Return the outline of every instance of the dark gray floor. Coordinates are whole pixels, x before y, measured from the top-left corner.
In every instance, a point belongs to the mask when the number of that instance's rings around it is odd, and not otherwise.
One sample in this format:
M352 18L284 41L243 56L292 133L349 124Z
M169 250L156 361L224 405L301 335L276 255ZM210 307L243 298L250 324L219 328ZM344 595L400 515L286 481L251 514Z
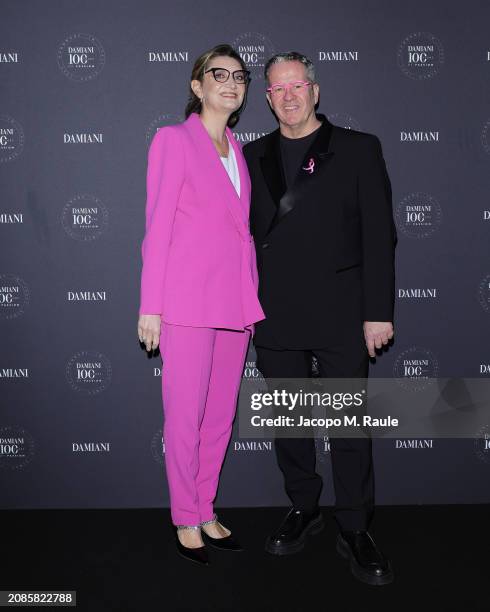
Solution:
M327 610L334 612L402 611L406 610L444 612L452 611L481 612L490 610L488 583L490 542L489 506L475 506L447 506L377 507L371 531L378 545L391 559L396 575L394 584L382 587L365 586L352 577L345 562L335 551L336 527L329 508L323 509L328 526L321 534L309 538L305 551L292 556L276 558L264 552L263 542L265 535L280 522L287 508L225 509L219 512L220 519L247 548L243 554L211 550L213 564L207 568L195 565L176 555L168 510L1 510L2 571L0 577L0 590L71 589L77 591L77 611L137 611L188 612L245 610L249 612L299 612Z

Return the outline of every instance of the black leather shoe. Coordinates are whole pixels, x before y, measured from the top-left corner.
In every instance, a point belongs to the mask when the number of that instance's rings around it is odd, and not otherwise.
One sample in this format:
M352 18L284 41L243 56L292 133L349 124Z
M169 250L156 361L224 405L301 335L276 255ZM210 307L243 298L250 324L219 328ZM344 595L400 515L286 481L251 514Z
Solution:
M350 566L351 572L356 578L365 583L372 585L383 585L391 583L394 578L393 572L390 561L380 552L372 538L368 532L364 530L362 531L343 531L338 535L336 549L341 556L350 561Z
M313 512L307 512L291 508L283 521L277 530L266 539L265 550L271 554L280 555L292 554L298 552L304 548L306 537L308 535L314 535L322 531L324 527L323 517L319 509Z
M197 548L190 548L185 546L180 542L177 531L177 527L174 526L174 533L176 541L177 549L178 553L183 557L191 561L196 562L202 565L210 565L207 550L205 545Z
M216 538L209 536L203 529L201 532L204 542L217 549L233 551L242 551L244 550L237 540L234 539L231 534L222 538Z

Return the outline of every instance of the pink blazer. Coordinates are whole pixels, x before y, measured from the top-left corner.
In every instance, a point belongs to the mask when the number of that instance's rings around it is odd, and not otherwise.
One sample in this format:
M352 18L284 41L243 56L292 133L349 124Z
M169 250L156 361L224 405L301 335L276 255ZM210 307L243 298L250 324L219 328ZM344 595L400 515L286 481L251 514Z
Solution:
M248 326L254 334L253 323L266 318L257 297L258 281L255 246L249 230L250 180L243 154L230 129L226 127L226 132L235 152L240 176L240 193L239 197L198 114L193 112L184 123L160 128L153 137L148 153L146 217L146 229L141 248L142 256L141 288L139 314L160 314L164 322L191 326L224 328L242 330Z

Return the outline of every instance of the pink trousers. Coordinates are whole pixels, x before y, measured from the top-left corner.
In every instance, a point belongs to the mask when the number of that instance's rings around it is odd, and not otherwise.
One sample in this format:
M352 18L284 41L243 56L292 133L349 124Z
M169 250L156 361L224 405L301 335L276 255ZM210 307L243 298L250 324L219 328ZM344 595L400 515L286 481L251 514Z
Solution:
M163 437L165 445L165 463L170 496L172 522L176 525L195 525L213 518L213 502L216 496L220 472L231 434L240 384L251 331L242 331L175 325L163 322L159 348L163 359L162 380L162 393L164 417Z

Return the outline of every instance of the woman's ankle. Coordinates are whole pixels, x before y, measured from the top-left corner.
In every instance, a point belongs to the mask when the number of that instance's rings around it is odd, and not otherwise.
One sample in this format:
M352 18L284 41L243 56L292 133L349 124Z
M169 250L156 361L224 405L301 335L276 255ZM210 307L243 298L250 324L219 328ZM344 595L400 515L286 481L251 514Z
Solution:
M230 530L217 521L202 526L202 530L208 535L212 537L226 537L231 534Z
M177 536L181 544L184 546L191 548L199 547L203 545L202 537L200 528L195 529L177 528Z

